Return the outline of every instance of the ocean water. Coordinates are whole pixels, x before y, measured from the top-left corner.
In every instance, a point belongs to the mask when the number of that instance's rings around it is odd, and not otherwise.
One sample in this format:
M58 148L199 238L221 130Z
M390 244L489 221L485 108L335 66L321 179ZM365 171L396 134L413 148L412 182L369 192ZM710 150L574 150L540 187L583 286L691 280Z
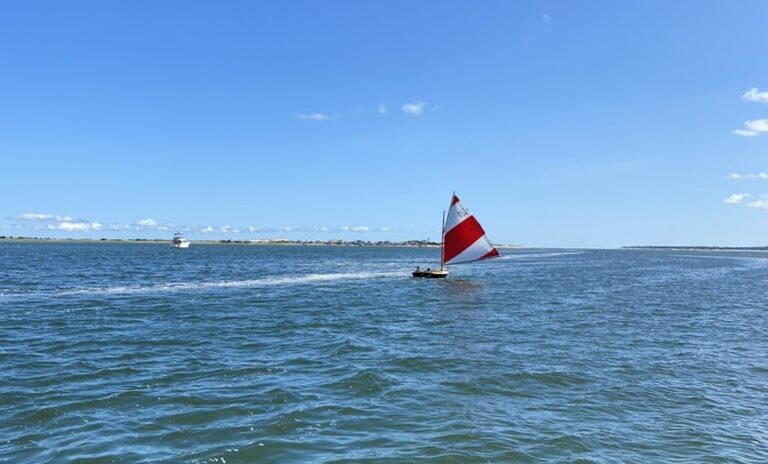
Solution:
M447 280L414 280L409 273L416 265L429 266L439 257L436 249L236 246L196 245L184 251L157 244L4 243L0 243L0 461L16 463L414 463L533 462L626 463L766 463L768 454L768 253L509 249L497 260L455 267Z

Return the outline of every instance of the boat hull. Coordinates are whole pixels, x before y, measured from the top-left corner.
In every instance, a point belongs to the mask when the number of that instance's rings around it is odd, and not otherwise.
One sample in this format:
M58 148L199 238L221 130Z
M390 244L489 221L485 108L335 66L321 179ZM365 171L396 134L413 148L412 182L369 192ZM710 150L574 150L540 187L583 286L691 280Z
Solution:
M172 246L174 248L189 248L190 244L190 242L181 242L179 243L173 243Z
M427 271L419 270L412 273L413 277L418 278L443 278L448 277L449 271L445 270L433 270Z

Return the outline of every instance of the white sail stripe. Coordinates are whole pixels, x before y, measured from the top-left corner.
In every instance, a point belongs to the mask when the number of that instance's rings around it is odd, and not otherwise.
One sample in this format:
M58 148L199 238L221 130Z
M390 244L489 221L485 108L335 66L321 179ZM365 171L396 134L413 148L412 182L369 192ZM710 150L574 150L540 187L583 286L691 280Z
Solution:
M483 236L452 259L446 262L445 264L457 264L476 260L480 259L491 251L494 247L485 234Z
M472 216L461 204L461 202L457 202L457 203L451 206L448 213L446 221L445 228L444 232L446 233L468 218Z

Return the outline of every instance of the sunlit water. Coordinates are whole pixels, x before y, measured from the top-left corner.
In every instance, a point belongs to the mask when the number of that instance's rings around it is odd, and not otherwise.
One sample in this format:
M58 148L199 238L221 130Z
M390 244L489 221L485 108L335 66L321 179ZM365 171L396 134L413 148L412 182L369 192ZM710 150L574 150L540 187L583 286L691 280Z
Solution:
M184 251L157 244L64 244L0 242L0 461L19 463L130 463L479 462L768 463L768 253L690 253L653 251L505 250L502 259L455 267L447 280L413 280L408 273L417 265L434 265L437 249L233 246L198 245Z

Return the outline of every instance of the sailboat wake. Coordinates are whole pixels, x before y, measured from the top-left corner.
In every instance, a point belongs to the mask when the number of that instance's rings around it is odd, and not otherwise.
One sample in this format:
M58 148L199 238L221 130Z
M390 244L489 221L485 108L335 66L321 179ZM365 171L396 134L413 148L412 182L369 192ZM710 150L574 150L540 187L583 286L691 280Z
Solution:
M402 272L372 272L309 274L294 276L272 276L256 279L188 283L176 282L163 283L152 285L133 285L98 287L79 288L45 292L35 292L11 295L1 295L5 298L48 298L72 296L124 295L157 294L179 292L191 292L215 289L229 289L269 287L313 284L398 277L402 277Z
M580 255L585 253L581 251L568 251L566 252L560 252L538 253L518 253L504 254L497 259L497 261L512 260L521 260L539 258L544 258L564 256Z

